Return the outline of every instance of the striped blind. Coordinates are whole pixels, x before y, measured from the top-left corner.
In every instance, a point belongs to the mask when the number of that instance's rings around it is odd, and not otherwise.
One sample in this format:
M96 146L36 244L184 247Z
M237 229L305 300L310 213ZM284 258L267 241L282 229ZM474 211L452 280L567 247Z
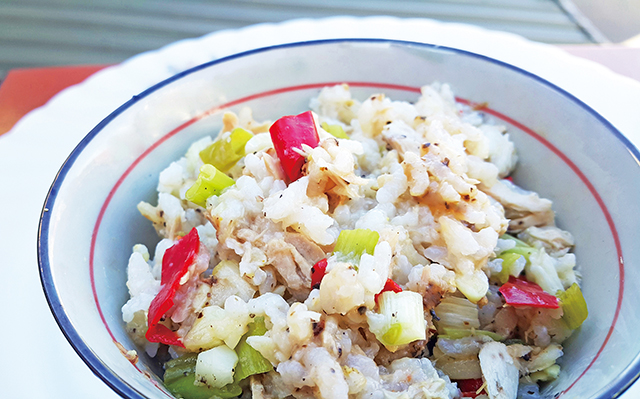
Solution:
M151 50L181 39L196 37L221 29L236 28L263 22L276 22L305 17L318 18L339 15L363 16L386 15L401 17L424 17L443 21L460 22L515 33L536 41L568 44L591 43L597 41L557 0L300 0L155 0L0 0L0 80L11 68L61 65L117 63L143 51Z

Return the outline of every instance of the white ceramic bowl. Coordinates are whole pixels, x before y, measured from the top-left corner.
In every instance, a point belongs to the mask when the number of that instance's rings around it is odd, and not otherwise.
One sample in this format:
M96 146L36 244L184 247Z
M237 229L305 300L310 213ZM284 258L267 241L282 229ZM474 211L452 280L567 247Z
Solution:
M152 248L158 239L150 223L139 214L135 206L140 200L154 201L158 172L183 154L193 140L220 130L222 110L251 106L258 121L304 111L322 86L347 82L359 98L382 91L395 99L416 100L419 86L435 81L450 82L460 101L486 105L485 112L507 125L519 151L520 162L513 179L519 184L553 200L559 226L575 234L577 255L590 317L565 345L561 376L542 390L546 398L611 398L628 387L640 374L639 316L640 249L635 221L640 213L640 154L612 125L572 95L523 70L486 57L454 49L415 43L366 39L308 42L256 50L207 63L179 74L132 98L95 127L72 152L53 183L42 213L38 250L42 283L51 308L64 334L89 367L121 396L132 398L161 398L172 397L162 386L160 366L143 354L135 365L122 356L120 348L137 349L124 330L120 309L127 299L126 266L133 245L141 241Z

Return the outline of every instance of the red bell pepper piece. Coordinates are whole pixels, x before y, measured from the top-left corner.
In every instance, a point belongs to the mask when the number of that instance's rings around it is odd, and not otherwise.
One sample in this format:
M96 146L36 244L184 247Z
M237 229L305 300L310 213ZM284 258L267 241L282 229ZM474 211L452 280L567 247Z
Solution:
M515 307L524 306L546 308L559 308L559 302L556 297L548 293L544 292L540 286L534 283L528 282L528 281L510 276L509 281L500 287L499 291L503 296L507 304Z
M185 236L165 251L162 264L161 287L159 292L150 304L148 315L148 330L145 336L149 342L156 342L184 347L177 334L158 322L173 307L175 294L180 287L179 283L181 279L187 272L189 268L193 263L199 251L200 245L199 237L196 229L194 227L190 233Z
M302 168L305 162L305 158L293 149L302 149L302 143L315 148L319 143L319 138L314 119L310 110L301 114L293 116L285 116L277 120L269 129L272 141L278 157L285 173L291 182L295 181L302 176Z
M477 379L473 379L455 380L452 382L456 382L461 392L463 397L469 397L474 398L484 393L484 389L480 392L477 391L485 384L482 378Z
M327 259L322 259L315 264L311 269L311 288L314 289L319 288L323 278L326 273L327 263Z
M383 288L380 293L376 294L375 294L374 298L377 305L378 299L380 295L384 292L388 291L392 291L396 293L401 292L402 292L402 288L394 281L393 280L388 278Z

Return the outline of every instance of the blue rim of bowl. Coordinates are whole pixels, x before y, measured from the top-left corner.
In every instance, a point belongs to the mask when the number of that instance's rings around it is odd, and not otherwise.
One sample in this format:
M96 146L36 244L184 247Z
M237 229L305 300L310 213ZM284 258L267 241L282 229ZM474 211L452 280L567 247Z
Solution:
M75 351L92 371L104 382L117 393L123 397L144 399L146 397L113 372L87 345L73 326L66 314L53 281L48 252L48 239L50 223L50 214L49 210L53 209L58 192L69 170L85 147L109 123L132 105L163 87L188 75L218 64L259 53L288 48L343 43L359 43L378 44L383 43L406 47L418 47L430 50L447 51L483 60L519 73L552 89L584 109L606 127L627 149L639 164L640 153L634 145L606 119L586 104L570 93L548 81L532 73L507 63L489 57L464 50L432 44L397 40L357 38L343 38L290 43L259 48L231 55L208 62L181 72L154 85L139 94L135 95L105 118L84 137L64 162L57 174L50 188L44 203L40 218L37 243L40 280L49 306L60 329ZM621 374L605 387L597 398L602 399L617 397L630 387L640 376L640 354L638 354Z

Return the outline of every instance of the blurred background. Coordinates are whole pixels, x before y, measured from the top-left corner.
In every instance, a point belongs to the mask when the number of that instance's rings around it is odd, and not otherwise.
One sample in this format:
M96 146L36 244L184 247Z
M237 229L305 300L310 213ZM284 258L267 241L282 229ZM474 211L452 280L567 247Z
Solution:
M365 16L372 15L388 15L402 17L424 17L450 22L460 22L518 34L532 40L548 43L572 45L620 43L640 34L640 0L321 0L30 0L0 0L0 80L13 68L82 64L111 64L120 62L138 53L158 48L181 39L196 37L222 29L237 28L263 22L275 22L304 17L316 18L337 15Z

